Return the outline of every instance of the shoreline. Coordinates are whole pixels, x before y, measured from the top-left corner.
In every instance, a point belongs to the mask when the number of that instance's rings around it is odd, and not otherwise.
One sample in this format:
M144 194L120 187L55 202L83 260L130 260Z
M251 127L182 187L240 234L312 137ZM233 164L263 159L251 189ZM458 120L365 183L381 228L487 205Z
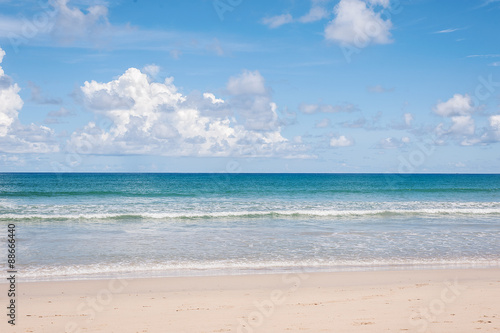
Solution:
M17 273L17 277L20 282L25 283L48 282L85 281L90 281L116 279L171 278L209 277L230 276L269 275L306 273L311 274L322 273L326 274L331 273L354 272L419 271L450 270L498 269L500 269L500 262L492 260L488 262L466 263L404 264L357 265L348 265L333 267L303 267L303 266L279 268L259 268L237 269L202 269L137 271L130 271L74 275L58 275L39 277L23 277L21 269ZM0 279L0 285L9 283Z
M5 318L0 324L0 331L8 332L162 332L166 330L174 332L315 332L330 331L349 332L400 331L423 332L469 332L479 330L483 332L496 332L500 330L500 310L497 303L500 298L500 268L482 269L451 269L273 274L152 278L35 282L19 282L18 287L16 327L9 326Z

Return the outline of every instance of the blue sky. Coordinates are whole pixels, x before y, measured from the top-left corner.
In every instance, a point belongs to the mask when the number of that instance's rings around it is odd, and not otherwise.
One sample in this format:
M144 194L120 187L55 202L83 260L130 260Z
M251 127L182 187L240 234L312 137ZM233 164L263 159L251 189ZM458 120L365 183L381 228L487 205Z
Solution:
M240 0L146 1L55 0L47 1L0 0L0 171L235 172L444 172L498 173L500 165L500 1L352 0L256 1Z

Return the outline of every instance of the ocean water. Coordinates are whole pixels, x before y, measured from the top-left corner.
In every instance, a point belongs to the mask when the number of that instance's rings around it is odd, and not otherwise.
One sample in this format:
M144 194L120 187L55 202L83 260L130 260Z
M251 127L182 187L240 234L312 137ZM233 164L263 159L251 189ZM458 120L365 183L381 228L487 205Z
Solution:
M0 174L0 238L3 244L0 259L5 267L7 260L7 225L13 223L16 227L18 279L25 281L55 279L87 279L117 276L132 277L173 276L309 271L492 267L500 267L500 175L384 175L362 174Z

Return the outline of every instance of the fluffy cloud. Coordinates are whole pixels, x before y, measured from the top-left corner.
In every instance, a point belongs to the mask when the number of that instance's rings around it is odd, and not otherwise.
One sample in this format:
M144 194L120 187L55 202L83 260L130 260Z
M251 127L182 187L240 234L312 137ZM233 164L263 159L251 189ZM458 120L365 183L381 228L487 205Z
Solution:
M330 146L333 147L348 147L354 145L354 141L342 135L343 136L335 137L331 138L330 142Z
M473 135L475 132L475 123L474 119L471 118L471 116L456 116L451 118L453 123L449 131L454 134L459 135L466 135L464 136Z
M435 131L438 136L443 137L448 136L462 141L459 144L467 146L478 144L482 141L479 138L475 137L476 129L475 121L471 115L475 110L471 97L467 95L456 94L446 102L438 102L433 109L436 114L451 120L451 124L447 129L445 124L441 123L436 127Z
M257 71L253 71L244 70L241 74L230 78L227 85L227 92L233 96L229 102L231 107L243 123L246 129L260 131L275 130L278 125L277 106L272 100L270 93L270 89L266 89L264 77Z
M230 78L226 89L232 94L232 98L227 102L210 93L203 94L203 98L185 96L178 92L171 78L166 79L163 83L153 82L149 76L137 69L131 68L118 78L107 83L87 82L81 88L85 105L94 112L111 120L112 126L107 130L101 128L92 122L73 134L68 142L68 148L83 153L106 154L156 154L168 156L289 156L294 151L302 148L288 142L280 133L280 129L276 124L276 104L271 102L263 78L259 72L244 71L241 75ZM227 115L227 108L236 110L233 115ZM216 110L220 107L226 108L219 116ZM214 108L207 112L205 108Z
M500 142L500 115L494 115L489 117L489 129L488 127L486 131L481 137L481 142L484 143L489 143Z
M392 42L391 35L392 23L389 19L385 20L381 17L381 13L375 10L374 5L379 5L385 8L389 6L389 1L383 0L370 0L368 3L361 0L341 0L336 6L334 10L335 14L335 18L329 23L325 29L325 39L344 44L354 45L360 48L365 47L371 44L387 44Z
M233 95L261 95L266 94L265 81L261 74L257 71L251 71L245 70L241 75L230 78L227 87L228 92Z
M473 103L471 97L467 95L456 94L446 102L439 102L434 108L434 112L439 115L444 117L448 117L458 115L468 115L474 111Z
M55 18L55 23L51 32L55 37L65 43L68 43L77 40L85 39L89 36L95 36L110 28L110 25L108 21L108 8L102 5L96 5L88 7L85 13L78 8L68 6L69 0L52 0L50 2L54 7L57 14Z
M58 145L53 141L54 132L47 127L33 124L26 126L20 123L17 115L23 106L23 102L19 94L20 89L18 85L12 82L11 78L5 74L2 67L0 66L0 151L8 153L40 153L57 152L59 149ZM0 64L2 63L5 52L0 47Z

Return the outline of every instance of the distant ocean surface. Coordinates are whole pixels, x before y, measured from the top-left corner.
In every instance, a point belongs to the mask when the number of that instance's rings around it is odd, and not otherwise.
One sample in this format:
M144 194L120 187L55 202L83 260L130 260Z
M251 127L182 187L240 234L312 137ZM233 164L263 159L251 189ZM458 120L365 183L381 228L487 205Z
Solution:
M3 244L0 257L5 267L7 260L7 224L16 224L18 280L87 279L118 276L135 277L203 275L307 271L334 271L357 270L492 267L500 267L500 175L265 174L0 174L0 238Z

